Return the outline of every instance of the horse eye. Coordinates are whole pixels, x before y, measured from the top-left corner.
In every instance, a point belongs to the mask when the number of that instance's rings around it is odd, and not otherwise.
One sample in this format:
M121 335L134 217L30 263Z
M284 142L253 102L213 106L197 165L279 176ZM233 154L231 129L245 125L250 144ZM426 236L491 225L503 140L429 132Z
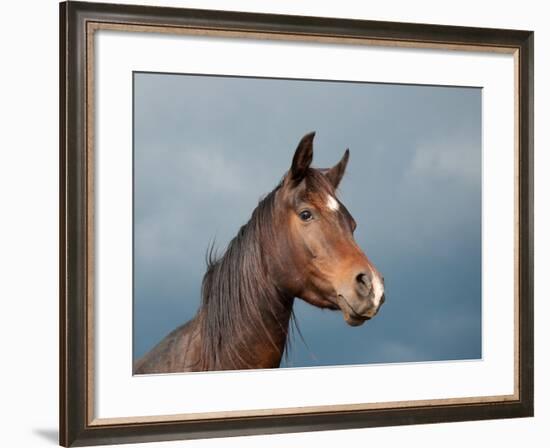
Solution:
M299 215L300 219L303 221L308 221L312 219L313 217L312 213L308 210L305 210L299 213Z

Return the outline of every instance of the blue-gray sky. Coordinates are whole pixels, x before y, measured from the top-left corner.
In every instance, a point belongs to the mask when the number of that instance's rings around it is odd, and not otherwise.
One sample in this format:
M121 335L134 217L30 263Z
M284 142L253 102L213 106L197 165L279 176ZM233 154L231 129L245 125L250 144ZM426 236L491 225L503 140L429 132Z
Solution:
M470 359L481 357L481 89L423 86L136 73L134 77L134 357L140 357L176 326L192 318L198 307L207 246L214 239L222 250L248 218L261 196L272 190L289 167L296 144L304 134L315 129L314 166L327 168L338 161L348 146L352 155L338 194L357 222L356 240L386 279L386 302L377 317L360 327L348 327L340 312L320 310L298 299L294 307L307 347L296 336L285 365L297 367L304 366Z

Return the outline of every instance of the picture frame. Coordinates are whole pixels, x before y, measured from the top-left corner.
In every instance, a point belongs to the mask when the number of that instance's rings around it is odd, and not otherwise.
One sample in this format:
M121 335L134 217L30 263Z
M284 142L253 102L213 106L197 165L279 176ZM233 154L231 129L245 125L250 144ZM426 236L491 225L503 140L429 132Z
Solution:
M265 14L76 2L60 3L60 367L60 445L74 446L309 431L533 416L534 375L533 342L533 111L533 32L524 31ZM197 414L104 418L96 418L95 362L97 354L94 339L97 322L94 310L95 239L96 181L94 120L98 119L94 93L95 34L100 30L130 31L137 34L164 33L170 35L224 36L261 41L322 42L337 46L346 44L428 50L477 52L477 54L503 53L513 55L515 75L514 155L515 161L514 196L514 393L506 396L481 396L424 400L399 400L388 403L373 403L294 407L280 412L272 409Z

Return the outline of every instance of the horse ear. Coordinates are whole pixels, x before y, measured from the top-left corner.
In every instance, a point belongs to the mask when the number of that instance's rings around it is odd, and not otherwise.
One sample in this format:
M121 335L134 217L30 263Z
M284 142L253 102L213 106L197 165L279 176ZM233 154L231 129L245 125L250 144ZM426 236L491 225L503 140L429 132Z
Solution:
M328 170L326 171L325 175L333 186L336 189L340 183L344 175L346 167L348 163L350 151L347 148L342 158L338 163Z
M290 179L295 185L304 179L311 164L313 157L313 140L316 132L311 132L304 136L299 143L294 154L291 167L289 174Z

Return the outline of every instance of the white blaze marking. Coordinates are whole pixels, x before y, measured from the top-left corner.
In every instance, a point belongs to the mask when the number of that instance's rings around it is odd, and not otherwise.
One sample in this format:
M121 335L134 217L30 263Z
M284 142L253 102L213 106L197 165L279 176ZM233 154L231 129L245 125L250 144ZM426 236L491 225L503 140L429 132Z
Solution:
M328 194L327 205L328 209L332 211L337 211L339 208L339 204L338 202L333 196L329 195Z
M374 299L373 298L374 306L378 307L380 303L380 301L384 293L384 286L381 279L379 275L374 275L372 280L372 284Z

